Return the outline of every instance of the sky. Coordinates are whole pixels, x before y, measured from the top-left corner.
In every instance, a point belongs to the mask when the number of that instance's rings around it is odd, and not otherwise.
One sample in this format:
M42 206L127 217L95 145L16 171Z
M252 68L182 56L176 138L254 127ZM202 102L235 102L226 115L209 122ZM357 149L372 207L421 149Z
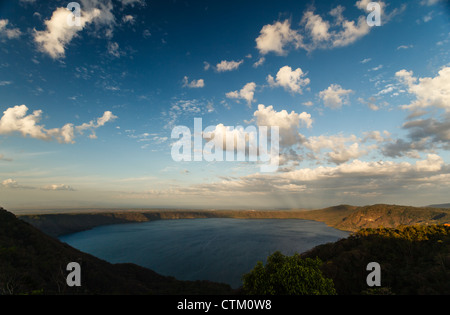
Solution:
M419 206L450 202L450 2L446 0L378 1L373 9L367 0L350 1L186 0L81 0L77 1L0 0L0 205L9 210L87 208L195 208L218 209L285 209L318 208L340 204L363 205L382 203ZM211 126L210 136L248 137L240 131L248 127L275 127L279 135L279 151L271 155L278 167L274 172L262 172L260 154L255 160L233 161L174 159L173 150L181 137L172 134L177 127L185 126L195 138L194 120L202 118L202 130ZM206 137L191 153L200 152L207 156Z

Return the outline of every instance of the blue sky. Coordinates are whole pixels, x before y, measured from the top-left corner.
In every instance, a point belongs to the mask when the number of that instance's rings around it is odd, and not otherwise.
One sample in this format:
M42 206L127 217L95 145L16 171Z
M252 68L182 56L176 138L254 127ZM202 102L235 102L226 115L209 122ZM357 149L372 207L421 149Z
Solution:
M370 27L367 23L369 1L206 1L80 0L80 26L70 26L67 22L69 1L18 0L0 2L0 199L3 207L13 210L37 208L155 207L180 208L315 208L342 203L358 205L381 203L420 205L448 202L450 175L450 3L443 0L379 1L381 25ZM281 140L278 172L261 174L258 162L174 162L171 155L173 127L182 125L193 129L194 118L202 118L204 127L213 125L218 133L222 126L275 126L279 128Z

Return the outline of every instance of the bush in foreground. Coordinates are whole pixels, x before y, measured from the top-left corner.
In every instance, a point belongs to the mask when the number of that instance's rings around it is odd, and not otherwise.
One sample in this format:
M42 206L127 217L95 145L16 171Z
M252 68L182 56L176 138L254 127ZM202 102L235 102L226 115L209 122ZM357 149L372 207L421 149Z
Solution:
M335 291L333 281L324 277L320 269L322 262L320 259L302 258L297 254L291 257L285 256L279 252L276 252L267 259L267 264L264 266L262 262L258 262L255 268L249 273L243 276L243 289L246 294L253 295L336 295Z

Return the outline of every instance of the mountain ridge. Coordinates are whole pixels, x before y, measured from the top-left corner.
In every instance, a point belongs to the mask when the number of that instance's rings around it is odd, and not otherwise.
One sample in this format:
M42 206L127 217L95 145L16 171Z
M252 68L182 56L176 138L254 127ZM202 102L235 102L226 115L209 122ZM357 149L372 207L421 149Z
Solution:
M333 228L351 232L355 232L362 228L393 227L400 225L431 224L450 224L450 209L446 209L426 207L417 207L381 204L362 206L341 205L315 210L277 210L273 211L263 210L151 210L110 211L89 213L26 215L17 216L22 220L26 221L47 234L55 237L78 232L94 228L98 226L114 224L137 223L159 220L219 218L252 219L295 219L310 220L322 222Z

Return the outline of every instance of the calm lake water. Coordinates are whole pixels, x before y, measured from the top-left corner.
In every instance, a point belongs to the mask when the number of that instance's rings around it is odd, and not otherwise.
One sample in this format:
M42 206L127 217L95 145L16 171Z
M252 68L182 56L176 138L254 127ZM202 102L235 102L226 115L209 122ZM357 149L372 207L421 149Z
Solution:
M306 251L318 245L336 241L349 235L345 232L331 228L319 222L299 220L249 220L227 219L197 219L193 220L166 220L143 223L103 226L87 231L60 237L60 240L80 250L112 263L133 263L151 269L160 274L174 277L180 280L206 280L227 283L236 288L242 284L241 279L242 275L252 270L258 261L265 262L267 257L276 251L289 255Z

